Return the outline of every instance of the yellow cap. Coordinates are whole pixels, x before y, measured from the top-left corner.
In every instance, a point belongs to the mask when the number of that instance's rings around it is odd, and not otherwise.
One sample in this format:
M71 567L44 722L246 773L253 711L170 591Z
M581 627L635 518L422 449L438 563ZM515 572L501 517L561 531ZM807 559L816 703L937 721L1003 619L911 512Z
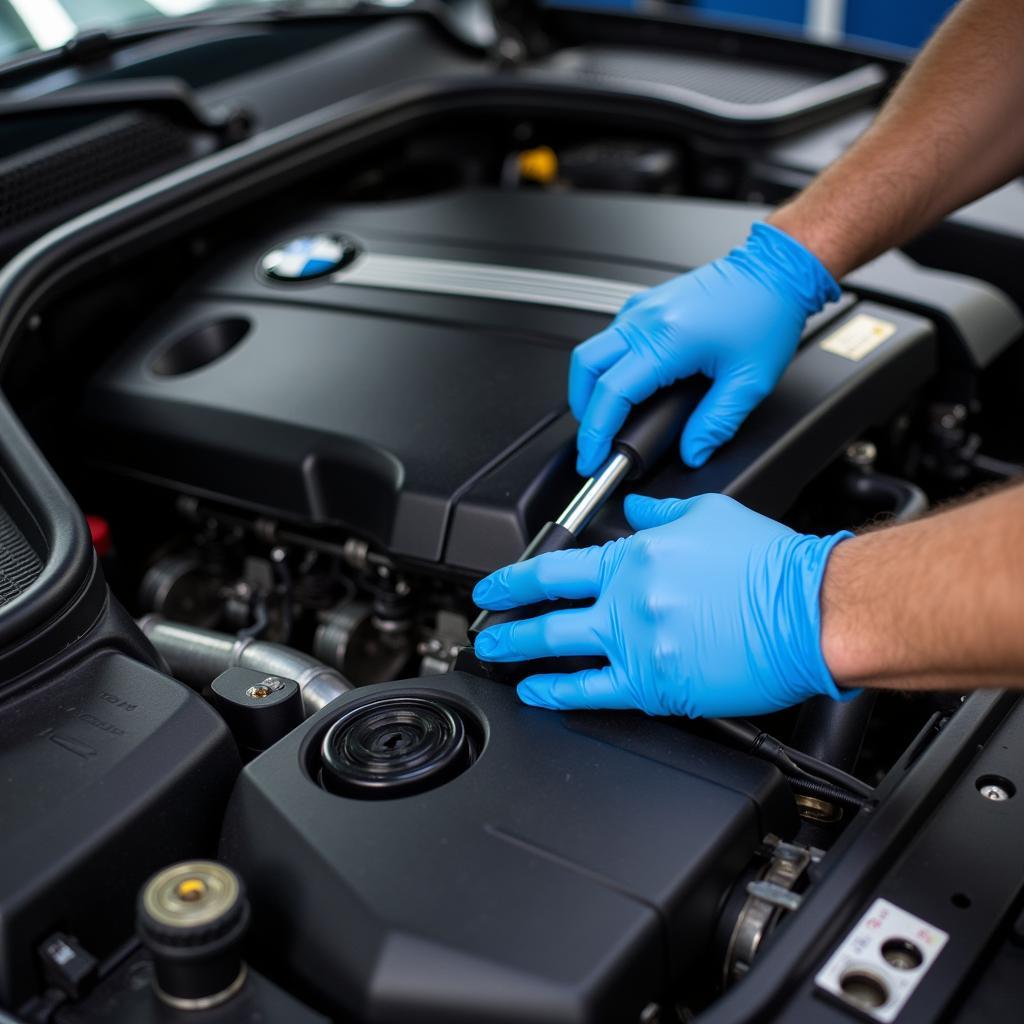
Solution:
M524 179L547 185L556 181L558 174L558 159L556 153L549 146L542 146L523 151L518 155L518 164L520 175Z

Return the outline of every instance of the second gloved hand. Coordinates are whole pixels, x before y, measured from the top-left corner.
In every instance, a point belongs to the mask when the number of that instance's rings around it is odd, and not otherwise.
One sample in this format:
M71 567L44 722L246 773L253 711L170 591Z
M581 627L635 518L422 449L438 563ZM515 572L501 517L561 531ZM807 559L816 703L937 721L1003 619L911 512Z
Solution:
M794 353L806 318L840 293L829 272L811 252L776 227L756 223L747 242L724 257L628 299L611 326L574 349L570 370L569 404L579 423L577 471L590 476L604 460L631 407L672 382L700 373L714 381L688 422L680 440L681 457L692 467L701 466L715 448L730 439L753 407L772 390Z
M775 711L819 694L842 698L833 680L821 653L819 595L828 555L848 533L822 538L799 534L720 495L660 501L631 494L625 504L627 517L638 534L598 547L549 553L499 570L477 584L473 597L481 608L500 610L557 598L596 599L591 607L565 610L489 628L477 637L475 651L481 659L506 662L565 655L605 655L611 664L607 668L529 677L519 685L519 696L528 704L556 709L639 708L653 715L704 717L755 715Z

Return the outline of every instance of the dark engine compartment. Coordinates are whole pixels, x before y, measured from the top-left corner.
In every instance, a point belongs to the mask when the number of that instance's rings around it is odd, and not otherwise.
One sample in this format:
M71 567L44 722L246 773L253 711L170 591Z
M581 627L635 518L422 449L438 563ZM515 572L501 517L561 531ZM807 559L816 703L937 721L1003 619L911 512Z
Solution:
M886 63L767 40L741 82L728 76L729 40L637 18L631 45L615 41L616 19L581 21L552 13L547 50L516 65L481 63L436 26L390 18L364 25L380 86L380 53L408 62L410 79L447 70L418 91L396 70L392 105L345 106L295 124L307 87L276 93L272 73L214 86L212 96L248 95L267 132L118 200L14 262L0 281L0 369L21 423L4 407L2 555L21 552L21 574L0 606L0 719L5 874L0 893L0 1006L34 1022L207 1021L533 1022L847 1020L865 1005L825 993L812 976L874 897L890 899L948 937L941 971L922 973L900 1020L971 1020L964 985L985 989L980 952L1007 948L1024 881L1008 836L1020 828L1018 801L982 802L976 780L1013 781L1023 711L1008 693L881 695L838 706L819 701L752 723L683 722L626 714L541 712L518 703L513 687L457 665L474 612L468 593L483 573L512 560L580 487L564 384L572 346L604 327L629 295L725 253L799 176L777 156L784 144L848 126L886 81ZM656 497L721 491L803 530L822 532L912 516L978 485L1017 477L1024 453L1003 399L1020 359L1020 297L951 271L942 246L919 243L918 262L891 252L844 280L842 297L811 320L788 372L731 443L697 472L670 453L627 487ZM132 932L138 891L161 867L215 857L236 872L249 909L225 931L176 936L148 917ZM230 998L209 1006L160 1003L149 982L179 953L209 967L216 942L249 964ZM628 531L616 498L589 525L581 541L598 544ZM980 879L960 837L994 853ZM287 73L314 79L327 67L302 54ZM693 47L688 73L667 75L687 38ZM950 850L945 874L928 856ZM657 36L656 59L636 61Z

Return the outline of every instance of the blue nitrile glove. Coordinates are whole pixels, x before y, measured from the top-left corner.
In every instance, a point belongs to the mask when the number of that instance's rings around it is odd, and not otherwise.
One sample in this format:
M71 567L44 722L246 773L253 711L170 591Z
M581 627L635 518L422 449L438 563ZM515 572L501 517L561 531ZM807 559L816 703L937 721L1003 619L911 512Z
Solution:
M750 411L772 390L794 353L806 318L840 295L836 282L813 254L782 231L764 223L756 223L745 245L717 260L628 299L611 326L574 349L569 378L569 404L579 423L577 470L590 476L608 455L611 442L632 408L659 388L700 372L713 380L713 384L688 421L679 446L684 461L694 468L702 465L716 448L731 438Z
M839 693L821 653L819 593L829 553L848 533L821 538L799 534L719 494L686 499L657 500L632 494L625 501L626 516L639 533L603 546L549 553L499 570L478 583L473 598L481 608L500 610L554 598L595 598L595 604L492 627L478 635L474 650L481 659L506 662L565 655L604 655L611 664L606 668L529 677L519 684L519 697L528 704L556 709L639 708L650 714L698 717L743 716L773 712L821 693L840 700L856 692Z

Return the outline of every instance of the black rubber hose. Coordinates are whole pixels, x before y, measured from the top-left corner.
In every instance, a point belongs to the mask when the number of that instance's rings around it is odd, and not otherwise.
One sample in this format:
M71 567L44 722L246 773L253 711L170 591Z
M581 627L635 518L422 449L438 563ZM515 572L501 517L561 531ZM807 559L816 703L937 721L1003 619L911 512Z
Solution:
M834 766L845 772L851 772L857 764L866 730L876 702L878 692L868 689L849 700L839 702L825 696L816 696L806 701L801 708L791 736L789 746L818 762Z
M877 693L869 689L846 701L839 703L821 695L804 702L791 737L790 757L799 764L798 754L802 751L813 760L813 764L804 764L805 769L836 783L855 768L869 721L874 709ZM907 522L923 514L928 510L928 497L921 488L906 480L878 472L869 467L851 467L844 480L847 493L858 500L889 508L893 523ZM842 785L852 789L849 781L842 781Z

